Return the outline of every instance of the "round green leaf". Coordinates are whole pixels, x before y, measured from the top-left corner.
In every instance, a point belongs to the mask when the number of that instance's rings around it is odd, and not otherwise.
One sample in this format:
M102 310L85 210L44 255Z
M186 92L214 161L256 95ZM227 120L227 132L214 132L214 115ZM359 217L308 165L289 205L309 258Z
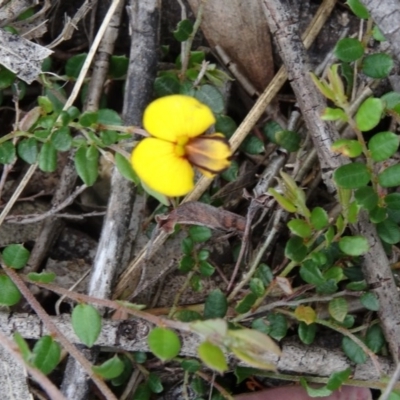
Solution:
M238 314L242 314L246 313L251 310L252 306L253 306L257 299L257 297L254 293L249 293L243 298L239 301L235 308L235 310Z
M115 156L115 160L116 166L121 175L125 178L133 182L137 185L141 184L140 183L140 180L133 169L131 163L121 154L116 152Z
M155 355L163 361L169 360L177 356L179 353L181 346L179 338L177 334L171 330L165 328L155 327L150 333L148 337L148 344L150 349L153 353Z
M344 139L340 139L336 141L335 141L331 147L332 151L343 154L344 155L352 158L357 157L362 154L362 147L359 141L355 140Z
M203 226L191 226L189 229L189 235L192 240L197 243L201 243L206 241L210 239L212 235L211 229L207 227Z
M361 19L369 19L370 17L369 13L365 6L362 4L360 0L347 0L346 4L347 4L356 16Z
M57 151L54 146L52 142L47 142L42 145L39 156L39 167L42 171L47 172L54 172L57 168Z
M12 164L14 161L16 154L15 146L14 145L11 141L7 141L1 144L0 145L0 164Z
M110 130L102 130L100 133L100 138L103 143L105 146L109 146L116 143L118 140L118 134L116 131Z
M339 247L342 252L348 255L353 256L359 256L366 253L369 249L369 245L367 239L362 236L343 236L339 241Z
M84 112L79 118L79 123L84 127L89 127L97 123L98 119L98 113L96 112Z
M14 83L16 75L5 67L1 66L0 73L0 91L9 87Z
M390 193L392 194L388 194L385 198L385 201L387 208L395 210L400 210L400 193Z
M224 101L223 97L221 93L218 89L213 86L209 85L202 85L200 89L196 91L195 96L199 101L209 106L215 114L221 114L224 110Z
M368 186L364 186L356 190L354 194L356 202L362 207L369 211L373 210L377 205L378 203L379 198L377 194L372 187Z
M20 269L24 267L27 263L30 257L30 253L23 245L19 244L13 244L8 246L3 250L2 254L3 260L6 266L16 269Z
M373 38L377 41L382 42L386 41L386 39L384 35L382 33L377 25L375 25L372 30L372 34Z
M65 71L67 76L71 78L75 78L76 79L78 77L84 63L86 59L87 55L86 53L82 53L74 56L68 59L65 66Z
M285 249L285 256L290 259L297 262L301 262L306 256L308 251L307 247L303 244L303 239L297 236L294 236L290 238L286 244Z
M53 110L53 105L50 99L46 96L38 96L37 100L39 105L46 114L48 114L52 112Z
M376 324L368 328L365 339L366 344L374 353L378 353L381 350L385 343L385 339L381 328L379 325L380 324Z
M50 283L54 281L56 277L56 274L53 272L49 272L41 271L43 272L39 273L32 272L27 275L28 279L34 282L49 283Z
M324 283L325 280L320 270L315 262L311 260L305 260L302 264L299 271L301 278L306 282L314 285L318 285Z
M202 260L199 263L199 271L201 275L205 277L209 277L213 275L215 271L215 269L208 261Z
M183 370L188 372L190 373L194 373L198 371L201 367L201 366L200 362L194 359L192 360L184 360L181 362L181 366Z
M343 337L342 342L342 348L344 352L347 356L351 360L357 364L362 364L366 362L367 358L367 356L360 346L354 342L354 341L347 337Z
M338 297L340 298L335 298L330 301L328 307L329 313L335 320L339 322L343 322L347 314L348 310L348 305L347 301L343 298Z
M378 175L378 179L379 183L382 187L390 187L399 186L400 184L400 164L396 164L387 168L382 172Z
M221 318L225 317L228 308L228 304L227 299L225 295L220 289L216 289L211 291L207 297L205 301L204 310L204 318L206 319Z
M32 351L33 355L33 364L43 373L47 375L56 367L60 360L61 349L58 343L50 336L47 335L40 338L36 343Z
M389 219L386 219L376 225L377 232L382 241L389 244L395 244L399 242L400 240L400 228L397 223Z
M308 345L312 344L315 338L316 333L317 329L317 325L314 323L308 325L304 322L301 321L299 324L298 331L298 335L300 339L304 344Z
M262 297L264 295L265 291L265 287L261 279L259 278L252 278L250 281L249 286L251 291L254 295L258 297Z
M193 24L190 20L186 19L185 20L181 20L177 25L177 29L173 32L174 37L177 41L182 42L186 41L189 38L193 31Z
M76 151L74 159L76 169L79 176L86 185L89 186L93 185L97 179L98 173L98 163L99 153L96 147L92 146L89 147L83 146Z
M387 213L385 208L378 206L369 211L370 222L377 224L383 221L387 218Z
M371 176L369 171L366 165L360 162L354 162L342 166L336 169L334 173L334 179L338 186L345 189L357 189L361 187L365 186L370 182Z
M228 169L224 170L221 174L221 177L226 180L226 181L231 182L235 181L237 179L239 170L239 166L237 162L236 161L232 161L231 164Z
M115 110L109 109L99 109L98 112L98 117L97 122L98 124L107 125L122 125L122 120L120 116Z
M167 75L163 75L155 79L154 86L155 93L156 93L158 97L161 97L169 95L176 94L180 92L180 84L179 80L176 75L169 74Z
M344 62L351 62L356 60L362 57L364 53L364 48L362 44L359 40L352 38L345 38L338 41L335 47L334 52L335 56L340 60Z
M155 373L151 372L148 377L147 382L149 386L149 387L153 393L160 393L164 390L160 377Z
M247 153L252 154L254 155L263 153L265 150L264 144L262 140L255 136L249 135L243 142L240 147L241 150Z
M310 237L312 233L310 225L304 220L300 219L292 219L287 225L292 233L302 238L306 238Z
M301 141L301 136L296 132L288 130L281 130L275 134L275 143L279 145L285 149L290 152L295 152L299 150Z
M124 55L120 56L112 55L110 59L110 63L108 72L110 76L114 79L117 79L122 77L126 75L127 73L128 68L129 64L129 59L125 56Z
M95 373L105 379L113 379L121 375L124 369L124 363L118 356L114 356L114 357L106 361L102 364L99 366L93 366L92 369Z
M231 117L224 115L218 115L216 120L215 127L216 132L222 133L228 139L233 135L237 128L237 124L236 123Z
M37 141L35 138L31 137L31 138L21 140L18 144L18 149L17 147L18 154L22 160L23 160L29 164L32 164L36 162L38 151Z
M288 324L287 320L285 316L281 314L270 313L267 317L267 319L269 323L269 331L268 335L275 339L275 340L279 341L286 336L288 328Z
M198 349L198 353L199 357L203 362L206 366L220 373L225 372L228 368L224 353L222 351L219 347L207 341L201 343Z
M312 209L310 218L311 222L311 223L316 230L320 230L325 228L328 225L329 221L328 215L326 211L321 207L316 207Z
M380 307L378 298L377 298L375 294L371 292L366 292L368 293L364 293L360 298L360 301L364 306L366 308L369 310L374 311L378 311Z
M384 108L384 102L380 99L371 97L365 100L358 109L355 118L356 124L358 128L362 131L368 131L372 129L377 126L381 119Z
M257 268L254 276L260 279L265 287L269 286L270 284L273 280L274 279L273 274L270 267L267 265L263 263L261 263Z
M390 55L385 53L378 53L374 54L368 55L363 59L362 68L362 72L366 75L375 79L379 79L387 77L392 69L394 65L394 61Z
M51 138L51 140L56 150L61 151L67 151L71 148L72 142L72 136L71 136L69 127L65 126L64 126L55 131Z
M332 391L338 390L345 382L350 376L352 372L350 368L348 368L342 371L339 371L332 373L326 385L327 389L331 390Z
M194 268L195 264L195 261L191 255L184 255L181 259L179 263L179 270L182 272L186 273L190 271Z
M8 276L4 275L0 275L0 305L7 306L12 306L18 303L21 298L21 294L16 286Z
M381 95L381 100L383 100L387 109L392 109L397 105L400 103L400 93L392 91L387 93L382 96Z
M87 346L91 348L96 341L100 333L101 329L102 320L100 315L96 308L88 304L78 304L74 309L72 313L71 320L73 329L78 338Z

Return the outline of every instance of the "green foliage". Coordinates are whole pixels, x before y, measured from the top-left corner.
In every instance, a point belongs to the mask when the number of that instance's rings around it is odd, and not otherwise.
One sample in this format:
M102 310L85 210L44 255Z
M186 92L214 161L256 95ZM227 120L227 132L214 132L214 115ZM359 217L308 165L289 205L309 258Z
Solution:
M21 295L17 287L7 275L0 275L0 305L5 306L12 306L18 303L21 299Z
M74 309L72 313L71 320L73 329L75 333L84 344L89 347L92 347L96 341L100 333L102 324L101 317L97 309L90 305L86 304L78 304Z
M13 244L8 246L3 250L2 254L2 258L5 265L11 268L17 269L21 269L26 265L28 261L30 256L30 252L23 246L19 244Z
M117 356L114 356L114 357L106 361L102 364L98 366L93 366L92 369L96 374L107 380L114 379L122 374L123 371L125 366L123 361Z
M150 350L159 358L163 361L169 360L177 356L179 353L181 346L179 338L176 333L171 330L165 328L157 327L152 330L149 335L147 339Z
M359 40L352 38L345 38L338 41L334 50L335 56L340 60L346 62L351 62L356 60L362 57L364 52L364 48L362 44Z

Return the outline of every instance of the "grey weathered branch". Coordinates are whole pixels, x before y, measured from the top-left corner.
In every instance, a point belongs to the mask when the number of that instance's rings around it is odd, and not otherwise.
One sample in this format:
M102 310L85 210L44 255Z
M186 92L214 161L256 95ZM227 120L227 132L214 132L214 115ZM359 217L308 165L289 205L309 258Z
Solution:
M305 49L301 42L297 27L284 0L263 0L270 29L279 47L281 56L286 67L290 81L307 127L316 147L323 174L325 184L333 191L335 187L331 178L333 170L348 161L342 157L335 156L330 150L331 143L340 136L332 124L323 121L319 118L327 102L317 90L310 78L310 67L308 63ZM377 295L380 305L378 313L384 333L394 359L397 363L399 358L400 338L400 300L387 257L374 227L362 213L354 229L360 234L363 234L368 240L371 250L364 256L363 269L365 277L373 292Z

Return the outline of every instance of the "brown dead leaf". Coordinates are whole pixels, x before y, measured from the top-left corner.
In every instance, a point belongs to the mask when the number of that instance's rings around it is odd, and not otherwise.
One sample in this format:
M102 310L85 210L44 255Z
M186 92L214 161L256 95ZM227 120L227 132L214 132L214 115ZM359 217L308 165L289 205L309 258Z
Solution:
M205 6L201 26L203 32L211 47L215 49L218 45L228 57L247 78L258 91L263 91L273 77L273 61L270 38L267 22L265 18L260 0L245 1L241 0L220 0L216 1L208 1ZM196 15L201 0L188 0L191 7Z
M188 202L182 204L167 215L157 215L156 219L160 228L169 233L172 233L175 225L178 224L190 224L204 226L214 229L229 231L244 232L246 224L246 218L234 213L199 202Z

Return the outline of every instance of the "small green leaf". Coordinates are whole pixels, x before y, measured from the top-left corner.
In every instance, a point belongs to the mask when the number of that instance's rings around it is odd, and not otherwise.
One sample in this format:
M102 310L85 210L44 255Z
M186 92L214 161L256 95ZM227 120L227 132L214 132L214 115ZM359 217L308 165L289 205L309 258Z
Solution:
M306 388L307 394L308 396L312 398L313 397L317 397L321 398L329 396L332 394L332 391L330 390L325 386L320 387L316 388L314 387L310 387L307 382L302 376L300 379L300 383L305 390Z
M252 154L254 155L263 153L265 150L264 143L258 137L251 135L249 135L243 142L240 147L241 150L247 153Z
M61 151L66 151L70 150L72 143L72 136L71 136L69 127L65 126L56 130L53 134L51 138L51 140L56 150Z
M122 360L117 356L115 356L110 359L106 361L102 364L98 366L93 366L92 369L96 374L107 380L116 378L117 377L122 374L122 373L124 369L124 364Z
M335 320L339 322L343 322L347 314L348 310L348 305L347 301L343 298L335 298L330 301L328 306L329 312L329 313Z
M386 41L386 39L384 35L382 33L377 25L375 25L372 30L372 34L373 38L377 41L382 42Z
M345 38L338 41L335 47L334 52L335 56L340 60L344 62L351 62L356 60L362 57L364 53L364 48L362 44L359 40L352 38Z
M61 353L61 349L58 343L50 336L47 335L40 338L36 343L32 351L33 357L33 365L46 375L48 374L56 367L60 360Z
M392 91L387 93L382 96L381 95L381 100L384 101L386 109L392 109L397 105L400 103L400 93Z
M21 140L18 144L17 150L18 154L21 158L23 160L29 164L32 164L36 162L38 153L38 148L37 141L35 138L31 137L31 138Z
M221 93L218 89L213 86L207 84L200 87L195 93L195 97L201 102L205 104L210 107L212 111L216 114L221 114L224 110L225 106L223 97Z
M275 134L275 143L290 152L295 152L299 150L301 141L301 136L296 132L288 130L281 130Z
M239 301L235 308L235 311L239 314L243 314L249 312L256 301L257 300L257 296L252 293L248 293L244 298Z
M218 115L216 120L215 127L216 132L222 133L228 139L233 135L237 128L237 124L236 123L231 117L224 115Z
M310 237L312 233L310 225L305 221L301 219L293 219L287 223L288 227L292 233L302 238L306 238Z
M190 271L194 268L195 264L195 261L191 255L184 255L181 259L179 263L179 270L182 272L186 273Z
M75 333L82 342L88 347L92 347L96 341L99 335L101 330L101 326L102 322L101 317L97 309L90 305L86 304L78 304L74 309L72 313L71 320L73 329Z
M399 210L400 210L400 193L389 193L385 198L385 202L388 209Z
M338 186L344 189L357 189L367 185L371 179L371 175L366 165L360 162L354 162L342 166L336 169L334 173L334 179Z
M389 219L386 219L376 225L377 231L378 234L382 241L389 244L395 244L399 242L400 240L400 228L397 223Z
M269 322L269 336L278 341L279 341L285 337L287 333L288 328L288 324L287 320L285 316L281 314L270 313L269 315L268 313L267 319Z
M184 255L191 255L192 252L194 247L194 243L192 239L189 237L187 237L182 240L181 245L182 253L183 251Z
M176 75L171 74L167 74L159 77L155 79L154 84L154 90L158 97L161 97L174 94L178 94L180 91L180 84L179 80Z
M368 131L372 129L377 126L381 119L384 108L384 104L382 100L378 98L371 98L373 97L367 99L361 104L356 113L355 118L356 124L358 128L362 131Z
M14 83L16 75L5 67L1 66L0 71L0 91L9 87Z
M342 342L342 348L345 354L349 357L351 361L355 362L357 364L362 364L366 362L367 358L367 356L360 346L357 344L351 339L347 337L343 337Z
M54 172L57 168L57 151L54 146L52 142L47 142L42 145L39 156L39 167L42 171L47 172Z
M30 350L29 346L25 339L23 338L19 332L15 332L13 335L14 342L16 343L21 354L23 358L26 362L30 362L32 358L32 354Z
M228 368L224 353L222 351L219 347L207 341L201 343L197 350L199 357L203 362L206 366L220 373L225 372Z
M232 161L229 167L221 173L221 177L226 180L226 181L231 182L235 181L237 179L239 170L239 166L237 162L236 161Z
M115 110L109 109L99 109L97 115L98 113L98 116L97 123L103 125L118 125L116 126L122 125L122 120L120 116Z
M394 165L389 167L384 170L378 175L378 179L379 183L382 187L390 187L399 186L400 184L400 164L396 164Z
M160 393L164 390L160 377L156 374L152 372L151 371L147 379L148 385L152 392L155 393Z
M123 55L122 56L112 55L110 59L110 63L108 72L111 77L111 78L116 79L121 78L127 74L128 67L129 65L129 58Z
M385 344L385 339L381 328L378 323L368 328L365 339L366 344L374 353L378 353L382 348Z
M315 336L317 328L317 324L313 323L311 324L307 324L304 322L300 322L299 324L298 331L298 335L300 339L304 344L308 345L312 344L315 338Z
M178 321L185 322L191 322L199 320L202 320L202 318L201 314L195 311L189 310L181 310L174 314L174 316Z
M169 360L175 357L179 354L181 347L180 341L178 335L170 329L155 327L150 333L147 340L150 349L153 353L155 355L163 361Z
M261 263L257 268L254 276L260 279L266 288L267 287L268 287L273 280L273 274L270 267L267 265L263 263Z
M328 225L329 221L328 215L326 211L321 207L316 207L312 209L310 219L311 223L316 230L320 230L325 228Z
M357 157L362 154L362 147L359 141L355 140L344 139L340 139L336 141L335 141L331 147L332 151L346 156L352 158Z
M201 367L201 365L199 361L194 359L189 359L187 360L183 360L181 364L182 369L190 373L194 373L198 371Z
M322 120L331 121L335 121L340 120L346 122L348 121L348 118L345 112L340 108L333 108L327 107L326 109L325 107L323 114L322 113L321 118Z
M307 248L303 243L303 239L297 236L294 236L290 238L286 244L285 249L285 256L290 259L297 262L300 262L306 257L308 249Z
M37 100L39 105L46 114L51 114L49 113L53 112L53 105L50 99L46 96L38 96Z
M6 266L16 269L20 269L24 267L27 263L30 257L30 253L23 245L19 244L13 244L8 246L3 250L2 255L3 260Z
M0 305L5 306L12 306L18 303L21 298L21 294L16 286L8 276L4 275L0 275Z
M39 273L32 272L27 275L28 279L34 282L49 283L50 283L54 281L56 277L56 274L53 272L49 272L41 271L43 272Z
M350 368L348 368L342 371L333 372L330 376L328 381L326 385L327 389L334 391L340 389L340 388L350 376L352 372Z
M366 253L369 249L369 245L367 239L362 236L343 236L339 241L339 247L341 251L346 254L352 256L359 256Z
M78 54L68 59L65 65L65 71L67 76L71 78L75 78L76 79L78 77L84 63L86 59L87 55L86 53L81 53L83 54Z
M215 271L215 269L209 262L202 260L199 263L199 271L202 276L209 277L213 275Z
M211 291L207 297L205 301L204 310L204 319L222 318L225 316L228 308L228 303L226 297L220 289L216 289Z
M123 177L133 182L137 185L141 184L140 183L140 180L133 169L131 163L121 154L116 152L115 157L115 163L118 170Z
M177 25L177 29L173 32L174 37L177 41L182 42L186 41L189 38L193 31L193 24L190 20L186 19L185 20L181 20Z
M369 211L373 210L377 205L378 203L379 198L377 194L372 187L366 186L360 188L356 190L354 194L356 202L362 207Z
M87 186L91 186L96 182L98 175L98 163L99 153L96 147L92 146L89 147L83 146L76 151L74 159L76 169L79 176L82 180Z
M212 234L211 229L207 227L203 226L191 226L189 229L189 235L194 242L199 243L205 242L211 238Z
M118 140L118 134L116 131L110 130L102 130L99 135L101 140L105 146L109 146L116 143Z
M257 297L261 297L263 296L265 291L265 287L261 279L257 278L252 278L250 281L249 286L252 293Z
M16 155L16 150L14 145L11 141L7 141L1 144L0 145L0 164L11 164L14 162Z
M370 222L377 224L383 221L387 218L387 213L385 208L378 206L369 211Z
M365 6L359 1L361 0L347 0L346 4L347 4L356 16L361 19L369 19L370 17L369 13Z
M362 72L366 75L372 78L377 79L381 79L387 77L394 66L394 62L392 58L389 54L383 53L377 53L371 54L366 56L363 60L362 65Z
M79 123L84 127L90 127L98 122L98 113L96 112L84 112L79 118Z
M368 293L364 293L360 298L360 301L364 306L366 308L369 310L374 311L378 311L380 307L379 302L379 301L374 293L370 292L366 292Z

